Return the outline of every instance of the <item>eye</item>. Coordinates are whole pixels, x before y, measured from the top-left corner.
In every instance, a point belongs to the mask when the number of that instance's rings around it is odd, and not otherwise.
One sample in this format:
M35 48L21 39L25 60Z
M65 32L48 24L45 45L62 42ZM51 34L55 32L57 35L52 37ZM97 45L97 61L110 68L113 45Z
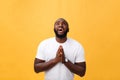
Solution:
M55 25L58 25L58 23L55 23Z
M59 22L56 22L55 25L59 25Z
M66 26L68 24L65 22L63 22L63 25Z

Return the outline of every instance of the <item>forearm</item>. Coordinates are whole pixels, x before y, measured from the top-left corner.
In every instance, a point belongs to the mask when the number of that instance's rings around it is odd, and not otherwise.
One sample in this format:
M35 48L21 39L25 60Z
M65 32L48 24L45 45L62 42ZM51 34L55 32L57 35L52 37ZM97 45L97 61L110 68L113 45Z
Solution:
M86 67L85 65L81 65L73 64L72 62L68 61L68 62L63 64L72 72L82 77L83 76L85 75Z
M48 70L49 69L50 69L57 64L57 61L55 59L51 59L51 60L47 62L43 62L34 64L34 68L36 73Z

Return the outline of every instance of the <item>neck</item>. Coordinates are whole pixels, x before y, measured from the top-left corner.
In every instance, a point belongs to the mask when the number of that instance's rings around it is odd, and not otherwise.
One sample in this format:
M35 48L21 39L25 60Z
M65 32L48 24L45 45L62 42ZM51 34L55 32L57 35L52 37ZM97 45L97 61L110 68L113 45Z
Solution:
M67 39L67 37L63 38L60 38L56 37L56 41L60 43L64 43Z

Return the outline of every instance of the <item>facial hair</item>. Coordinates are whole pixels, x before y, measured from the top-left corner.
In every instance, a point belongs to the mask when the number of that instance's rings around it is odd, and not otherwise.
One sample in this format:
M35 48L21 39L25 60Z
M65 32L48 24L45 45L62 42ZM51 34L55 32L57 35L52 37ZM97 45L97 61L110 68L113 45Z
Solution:
M54 29L54 34L55 32L56 37L61 38L65 38L67 35L67 31L68 33L69 29L66 30L63 35L59 35L57 31L57 30Z

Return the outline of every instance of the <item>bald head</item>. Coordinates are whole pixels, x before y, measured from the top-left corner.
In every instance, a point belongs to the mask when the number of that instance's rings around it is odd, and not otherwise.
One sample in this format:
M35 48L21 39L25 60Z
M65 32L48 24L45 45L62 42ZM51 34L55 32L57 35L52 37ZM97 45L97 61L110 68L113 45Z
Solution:
M68 26L66 27L69 27L69 25L67 21L63 18L58 18L55 22L55 23L61 21L66 22L64 23ZM54 25L55 25L55 24L54 23Z
M61 38L63 38L67 37L67 33L69 32L69 27L68 23L65 19L61 18L60 18L56 20L54 26L54 31L56 35L56 37Z

